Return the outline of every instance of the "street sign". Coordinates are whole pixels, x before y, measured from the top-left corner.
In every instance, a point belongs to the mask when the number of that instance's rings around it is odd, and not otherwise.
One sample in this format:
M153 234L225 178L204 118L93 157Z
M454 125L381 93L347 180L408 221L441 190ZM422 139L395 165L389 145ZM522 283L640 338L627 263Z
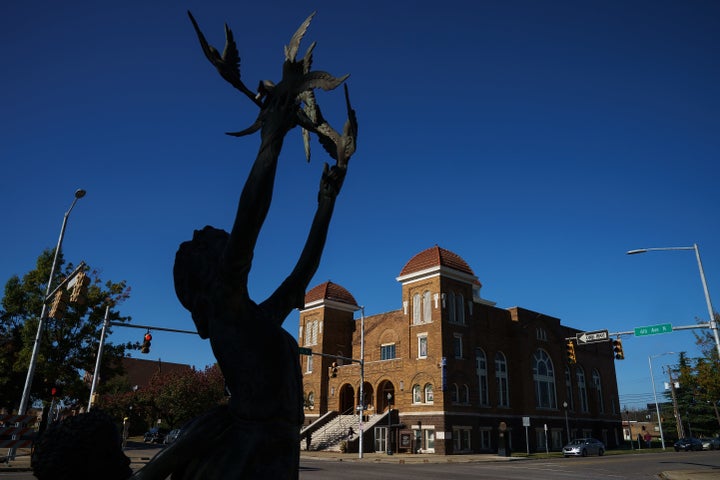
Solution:
M312 355L312 348L298 347L298 353L302 355Z
M608 330L602 330L598 331L584 332L576 334L577 344L584 344L597 343L602 342L609 341L609 335Z
M643 336L659 334L666 333L671 333L673 330L672 326L669 322L665 324L661 324L642 327L638 327L634 328L634 336Z

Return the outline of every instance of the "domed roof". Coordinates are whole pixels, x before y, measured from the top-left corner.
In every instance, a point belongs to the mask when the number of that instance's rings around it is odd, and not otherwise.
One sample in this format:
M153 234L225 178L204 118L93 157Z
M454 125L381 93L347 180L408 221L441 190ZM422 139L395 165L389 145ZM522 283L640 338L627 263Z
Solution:
M349 291L343 287L330 281L318 285L307 292L305 296L305 305L315 302L325 300L330 300L342 303L346 303L357 307L357 302Z
M399 274L400 277L416 272L435 267L447 267L474 276L475 274L465 260L458 255L450 251L436 245L419 253L414 256L408 261Z

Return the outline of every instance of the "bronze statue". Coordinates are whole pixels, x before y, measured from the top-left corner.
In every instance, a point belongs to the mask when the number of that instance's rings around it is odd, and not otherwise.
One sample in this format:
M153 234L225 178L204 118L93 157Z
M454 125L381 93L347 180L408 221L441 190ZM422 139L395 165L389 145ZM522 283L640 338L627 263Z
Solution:
M281 327L291 310L303 306L305 291L318 267L334 206L345 177L349 158L355 151L357 121L345 86L348 119L341 135L324 120L313 94L315 87L330 91L343 83L347 77L336 78L323 71L311 71L313 43L301 61L296 60L297 50L314 14L305 20L286 46L282 80L276 85L267 80L260 83L256 95L241 82L238 53L231 30L225 25L226 43L222 54L209 45L192 15L188 12L205 55L225 80L246 95L261 111L250 128L229 135L242 136L261 131L261 142L258 154L241 193L231 233L208 226L194 233L192 240L181 244L176 256L174 271L176 293L181 303L189 310L202 338L209 338L214 354L225 377L231 397L228 405L219 407L194 420L184 428L178 440L159 454L132 478L163 479L172 474L173 479L232 479L239 478L298 479L300 441L299 430L304 420L301 375L296 340ZM255 244L271 203L277 164L285 135L297 125L304 129L305 151L309 161L308 131L314 133L336 163L330 168L326 163L321 176L317 209L305 244L296 266L270 297L258 304L249 297L248 280Z

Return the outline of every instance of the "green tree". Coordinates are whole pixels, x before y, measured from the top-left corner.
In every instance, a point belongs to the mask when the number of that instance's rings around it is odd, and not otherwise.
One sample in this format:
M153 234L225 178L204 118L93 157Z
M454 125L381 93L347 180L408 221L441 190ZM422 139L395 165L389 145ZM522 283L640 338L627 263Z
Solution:
M226 398L224 378L218 366L212 365L203 370L189 369L167 373L157 373L151 380L148 386L131 393L120 393L104 395L101 399L100 407L117 417L133 415L134 419L142 418L147 426L154 425L157 419L162 419L163 425L172 428L176 428L195 417L224 402Z
M87 300L83 305L70 304L61 320L46 319L30 394L30 405L49 398L50 388L55 385L62 385L62 398L66 404L86 401L89 395L89 386L82 376L83 371L93 373L96 354L106 308L109 307L109 317L111 321L128 322L130 317L122 317L115 308L129 297L130 289L125 282L101 281L98 272L86 266L85 272L91 280L88 290ZM27 273L23 277L13 276L6 282L0 309L0 407L15 411L19 406L31 357L54 254L54 249L47 249L38 257L35 269ZM101 374L104 378L112 377L112 371L120 362L111 360L123 356L126 349L132 345L114 345L109 343L104 346L102 365L106 368ZM54 288L76 268L72 263L65 264L61 251L52 284Z

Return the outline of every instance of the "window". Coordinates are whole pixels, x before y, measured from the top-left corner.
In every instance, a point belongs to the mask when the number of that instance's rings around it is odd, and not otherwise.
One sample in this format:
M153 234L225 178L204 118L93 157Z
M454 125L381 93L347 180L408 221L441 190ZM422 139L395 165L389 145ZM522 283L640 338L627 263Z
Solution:
M574 405L574 398L572 384L572 378L569 366L565 366L565 377L566 395L566 399L568 407L573 412L575 408Z
M536 329L536 339L542 341L547 341L547 332L543 328L539 327L537 328Z
M312 410L314 407L314 394L315 393L311 392L307 394L305 401L305 407L308 409Z
M433 385L431 384L426 384L424 388L425 400L426 403L433 403L434 399L433 394Z
M422 394L420 385L417 384L412 387L413 403L418 404L418 403L422 403Z
M413 324L417 325L422 323L421 295L418 293L413 296Z
M432 319L432 306L431 295L430 291L424 291L422 300L423 304L423 323L431 323Z
M453 341L453 345L454 355L456 359L462 359L463 357L462 338L462 334L454 334Z
M313 370L313 356L311 355L307 355L306 366L306 373L311 373Z
M450 292L447 305L448 307L448 316L449 322L454 323L456 322L456 316L455 309L456 305L455 300L455 296L454 292Z
M602 392L601 379L598 369L594 369L592 373L592 378L593 388L596 389L597 400L599 413L604 413L604 405Z
M502 352L498 352L495 357L495 371L498 399L498 406L503 407L509 407L509 398L508 375L506 358Z
M478 348L476 351L476 372L478 376L479 384L479 401L481 406L489 406L488 378L486 354L482 349Z
M456 319L456 323L461 324L465 324L464 300L464 296L458 293L455 297L455 301L456 305L455 309Z
M557 408L555 392L555 385L553 365L551 360L546 352L539 348L535 353L533 359L533 376L535 389L536 407L541 408Z
M418 358L427 358L428 354L428 347L427 334L418 334Z
M451 396L451 402L454 403L458 403L459 399L459 392L458 385L456 384L452 384L450 388Z
M418 293L413 295L413 314L412 323L415 325L426 323L430 323L432 319L432 297L431 292L426 290L422 294Z
M395 344L386 344L381 346L381 360L388 360L396 358L395 355Z
M453 441L454 453L467 452L471 450L471 427L467 426L460 427L453 427Z
M308 346L317 345L318 329L318 320L311 320L306 322L305 329L305 340L304 345Z
M467 384L460 386L459 397L459 402L463 404L468 404L469 402L469 388Z
M588 406L587 387L586 387L584 371L580 366L577 366L577 370L576 372L578 388L580 400L580 408L583 413L587 413L589 410Z
M491 442L491 429L486 428L482 428L479 430L480 436L480 449L490 449L492 445Z

